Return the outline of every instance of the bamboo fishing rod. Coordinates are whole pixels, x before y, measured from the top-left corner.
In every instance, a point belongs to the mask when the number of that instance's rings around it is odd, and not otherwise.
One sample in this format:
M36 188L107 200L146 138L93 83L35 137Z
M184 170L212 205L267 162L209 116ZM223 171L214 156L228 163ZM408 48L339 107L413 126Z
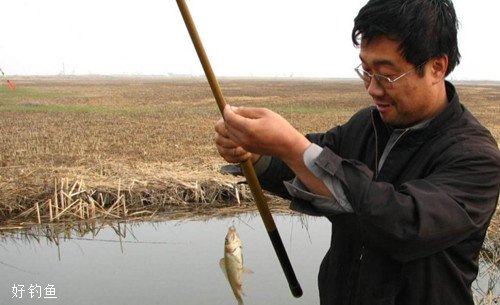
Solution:
M244 175L250 188L256 204L266 229L289 285L291 292L294 297L300 297L303 293L287 254L263 193L252 163L250 159L240 164ZM219 85L211 66L198 33L195 25L188 8L184 0L176 0L182 16L195 48L216 101L219 109L222 115L226 104Z

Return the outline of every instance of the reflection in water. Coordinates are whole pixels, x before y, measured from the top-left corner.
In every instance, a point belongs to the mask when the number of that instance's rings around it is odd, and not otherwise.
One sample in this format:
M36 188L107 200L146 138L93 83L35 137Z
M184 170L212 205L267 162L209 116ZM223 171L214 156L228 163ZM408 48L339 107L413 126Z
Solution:
M479 261L480 266L479 270L478 279L474 282L472 286L475 293L475 305L487 305L500 304L500 285L498 284L500 281L500 243L499 239L487 238L484 243L480 254Z
M328 221L323 218L275 215L275 220L298 279L305 293L299 300L292 296L280 265L260 218L254 213L221 219L169 221L152 223L82 224L76 226L43 226L13 233L0 232L0 304L86 304L225 304L234 305L235 299L217 263L223 254L223 237L231 225L235 225L244 244L245 264L251 267L255 274L244 278L245 304L318 304L317 275L319 265L329 245L331 228ZM482 278L477 282L481 288L477 288L478 304L488 304L481 294L490 289L492 298L499 295L497 266L482 262L481 267ZM30 286L35 293L30 297ZM19 298L20 290L24 290L23 295ZM56 295L53 299L43 298ZM16 291L17 297L12 299Z

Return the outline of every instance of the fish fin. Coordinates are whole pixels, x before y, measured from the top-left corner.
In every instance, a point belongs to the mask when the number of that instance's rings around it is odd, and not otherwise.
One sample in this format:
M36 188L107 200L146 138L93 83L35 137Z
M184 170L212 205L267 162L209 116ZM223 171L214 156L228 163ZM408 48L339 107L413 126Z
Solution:
M251 269L244 267L243 268L243 273L252 274L254 273Z
M243 273L254 273L251 269L247 268L244 266L243 267ZM243 254L242 256L242 266L243 264Z
M227 280L229 280L228 277L224 258L221 258L219 262L219 265Z

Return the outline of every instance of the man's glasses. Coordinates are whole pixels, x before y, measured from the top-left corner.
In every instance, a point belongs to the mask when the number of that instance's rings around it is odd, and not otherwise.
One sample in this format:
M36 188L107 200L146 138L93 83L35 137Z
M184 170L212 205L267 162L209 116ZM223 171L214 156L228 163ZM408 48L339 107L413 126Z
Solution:
M358 75L364 82L367 88L370 84L373 77L379 86L385 89L389 89L393 88L394 83L410 73L415 70L423 66L427 61L426 59L422 64L418 65L398 76L394 78L390 78L390 77L378 74L371 74L363 69L361 64L354 69Z

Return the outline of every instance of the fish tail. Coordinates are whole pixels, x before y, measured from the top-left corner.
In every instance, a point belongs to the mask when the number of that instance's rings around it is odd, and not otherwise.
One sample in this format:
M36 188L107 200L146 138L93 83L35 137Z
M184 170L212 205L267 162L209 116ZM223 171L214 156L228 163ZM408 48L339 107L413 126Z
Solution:
M238 303L238 305L244 305L244 302L242 297L241 296L237 296L236 298Z

